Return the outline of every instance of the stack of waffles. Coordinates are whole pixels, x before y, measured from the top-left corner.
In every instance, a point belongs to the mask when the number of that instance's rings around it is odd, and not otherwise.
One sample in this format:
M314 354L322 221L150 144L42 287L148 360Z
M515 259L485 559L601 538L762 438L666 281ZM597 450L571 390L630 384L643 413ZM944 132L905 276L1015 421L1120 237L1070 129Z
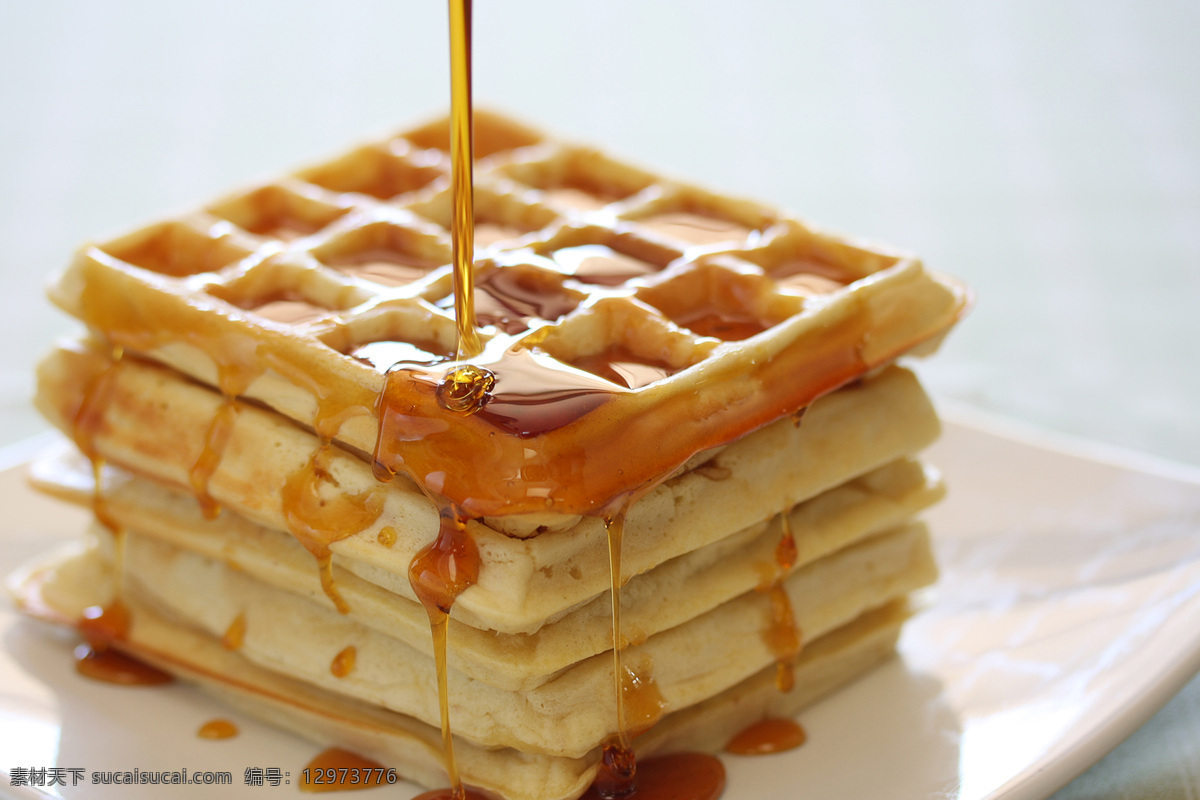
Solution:
M766 716L791 714L889 655L908 611L906 596L935 579L927 532L915 516L942 494L938 476L915 457L939 432L933 408L900 356L931 351L964 310L965 291L912 258L823 233L775 210L678 183L493 114L476 114L476 307L483 350L469 365L488 379L454 395L447 371L458 368L451 259L448 121L417 127L184 215L82 250L50 291L53 300L87 327L41 363L37 405L72 442L34 470L40 488L95 508L94 528L76 549L29 569L15 585L19 603L32 614L75 625L87 607L122 605L130 617L110 645L204 686L308 738L360 752L425 785L445 784L440 698L446 699L462 780L510 798L573 798L592 782L604 745L627 733L637 754L720 747L738 729ZM453 590L433 605L449 613L445 693L439 693L432 606L412 562L454 532L438 567ZM622 686L624 729L618 727L616 686Z

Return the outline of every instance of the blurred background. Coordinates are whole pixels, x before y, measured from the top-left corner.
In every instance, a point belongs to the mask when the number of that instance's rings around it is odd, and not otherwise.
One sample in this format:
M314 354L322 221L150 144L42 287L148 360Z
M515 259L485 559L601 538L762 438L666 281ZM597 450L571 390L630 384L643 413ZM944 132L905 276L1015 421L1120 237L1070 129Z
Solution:
M477 104L516 114L567 138L599 144L620 157L708 186L782 206L828 228L916 251L934 268L966 279L978 292L977 308L922 373L938 397L1046 428L1200 466L1200 129L1200 2L1159 0L807 0L551 2L547 0L481 0L475 7L475 96ZM71 323L42 300L42 286L80 243L116 234L345 148L348 143L442 114L449 104L446 5L432 0L161 3L49 1L0 4L0 345L0 444L12 444L46 429L29 407L34 360ZM1196 682L1114 755L1060 793L1061 798L1130 796L1196 797L1200 780L1200 684Z

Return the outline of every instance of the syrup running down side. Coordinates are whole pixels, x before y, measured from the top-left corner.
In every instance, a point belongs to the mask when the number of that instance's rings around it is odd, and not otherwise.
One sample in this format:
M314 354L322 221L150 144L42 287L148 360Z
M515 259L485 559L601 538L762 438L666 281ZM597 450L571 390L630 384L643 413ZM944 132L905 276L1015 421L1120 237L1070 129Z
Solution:
M795 621L792 603L782 583L796 563L797 548L790 521L790 507L780 514L781 537L776 547L775 558L769 585L764 589L769 596L770 620L765 632L765 639L776 659L776 685L780 692L790 692L794 685L794 666L802 647L801 633Z

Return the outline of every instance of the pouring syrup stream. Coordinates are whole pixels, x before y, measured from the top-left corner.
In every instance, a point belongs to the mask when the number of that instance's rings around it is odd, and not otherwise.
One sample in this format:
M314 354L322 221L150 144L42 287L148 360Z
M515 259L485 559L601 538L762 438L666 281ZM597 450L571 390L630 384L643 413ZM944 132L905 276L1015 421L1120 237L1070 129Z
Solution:
M471 75L472 0L449 0L451 71L451 148L453 205L452 236L454 271L454 303L457 326L457 358L461 360L478 355L482 349L475 322L473 280L474 230L473 177L473 124Z

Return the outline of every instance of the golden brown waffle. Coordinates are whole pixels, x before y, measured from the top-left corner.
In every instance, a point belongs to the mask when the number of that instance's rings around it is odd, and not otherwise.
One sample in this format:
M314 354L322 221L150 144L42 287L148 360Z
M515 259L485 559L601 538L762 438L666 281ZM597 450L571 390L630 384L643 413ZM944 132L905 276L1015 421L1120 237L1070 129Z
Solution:
M477 312L486 349L473 362L495 372L496 386L478 413L453 415L440 407L435 392L456 346L450 269L448 168L444 121L410 130L210 206L83 249L51 291L53 299L115 346L146 355L234 396L252 398L413 478L472 517L525 515L538 524L559 514L593 514L661 479L694 455L807 406L813 399L922 344L935 343L963 311L967 294L954 283L930 274L917 259L818 232L780 212L671 181L494 115L476 117L476 219L482 243L476 268ZM631 456L630 442L655 442Z

